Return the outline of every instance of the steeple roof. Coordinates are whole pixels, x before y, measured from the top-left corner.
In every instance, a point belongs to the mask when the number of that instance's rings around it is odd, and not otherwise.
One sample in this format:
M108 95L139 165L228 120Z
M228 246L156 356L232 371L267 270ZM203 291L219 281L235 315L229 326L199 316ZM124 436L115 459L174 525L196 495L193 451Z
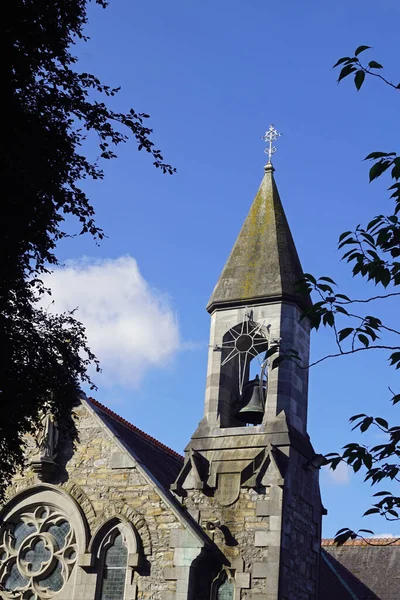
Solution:
M241 305L278 300L285 300L297 303L303 309L310 307L310 296L298 293L296 284L301 279L303 272L274 178L272 164L268 163L265 167L264 177L248 214L207 306L207 310L211 312L217 307Z

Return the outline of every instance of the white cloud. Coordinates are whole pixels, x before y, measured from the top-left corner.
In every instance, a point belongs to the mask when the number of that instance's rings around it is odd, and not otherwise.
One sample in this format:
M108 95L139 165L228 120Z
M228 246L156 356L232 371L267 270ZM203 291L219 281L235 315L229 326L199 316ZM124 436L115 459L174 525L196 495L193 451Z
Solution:
M77 308L76 316L85 326L90 347L102 363L103 374L95 379L105 385L137 386L147 369L165 366L178 350L180 343L179 327L175 316L166 295L151 287L140 273L136 260L130 256L123 256L116 259L94 260L86 258L76 261L68 261L64 267L57 268L52 274L44 278L44 282L52 291L52 298L55 302L51 309L60 312ZM45 306L49 304L48 296L44 301Z
M325 466L324 471L325 475L325 479L328 483L338 485L343 485L349 483L352 470L346 463L340 462L337 468L334 470Z

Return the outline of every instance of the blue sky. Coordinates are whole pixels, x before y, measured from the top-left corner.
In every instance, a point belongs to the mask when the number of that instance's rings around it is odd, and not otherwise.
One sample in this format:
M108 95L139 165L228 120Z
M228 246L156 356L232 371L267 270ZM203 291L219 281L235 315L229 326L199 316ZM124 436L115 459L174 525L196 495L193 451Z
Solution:
M344 290L363 296L367 290L351 279L336 250L337 235L389 207L386 181L369 184L363 157L373 150L395 150L399 135L397 93L371 80L359 94L349 80L338 86L332 64L362 43L375 47L370 56L383 63L389 76L398 77L398 25L400 9L396 0L346 2L241 0L149 2L112 0L107 11L91 5L89 12L89 43L77 46L81 69L98 75L105 83L123 88L112 106L123 111L131 107L150 114L154 142L178 171L172 178L153 169L149 156L138 152L133 142L120 149L118 160L105 164L106 180L86 185L96 210L97 220L108 236L98 248L89 237L65 241L59 248L60 259L69 261L67 270L53 276L61 307L79 305L94 350L102 358L103 370L96 398L176 450L182 451L202 415L210 318L204 308L261 181L265 159L261 137L271 122L282 132L274 162L276 179L304 269L317 275L328 275L342 282ZM347 418L358 411L391 416L387 385L399 389L397 374L387 367L384 355L368 353L323 363L310 372L309 431L317 452L335 451L354 437L347 424ZM329 512L324 521L324 536L332 536L340 526L365 527L381 533L398 533L398 526L359 515L370 505L371 488L360 484L361 479L343 471L334 477L321 473L323 500ZM333 350L329 332L313 334L312 352L315 359ZM385 316L395 322L396 304L385 307ZM87 155L94 160L98 152L90 142Z

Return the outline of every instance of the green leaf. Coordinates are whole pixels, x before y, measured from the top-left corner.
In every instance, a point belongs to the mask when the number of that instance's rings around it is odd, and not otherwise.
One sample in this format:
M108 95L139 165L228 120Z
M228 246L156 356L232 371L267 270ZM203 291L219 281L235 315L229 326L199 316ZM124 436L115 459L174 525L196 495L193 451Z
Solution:
M336 532L335 537L345 532L350 532L351 534L351 532L348 527L340 529Z
M356 68L351 64L347 64L347 65L343 67L340 73L338 78L338 82L339 82L344 78L351 74L352 72L356 71Z
M356 414L358 415L353 415L350 419L349 417L349 422L352 422L362 417L364 417L367 415L363 414Z
M395 165L392 170L391 173L392 178L396 179L400 179L400 165L399 163Z
M351 334L354 330L353 328L344 328L338 332L338 335L339 341L342 341Z
M327 284L319 284L318 283L317 288L323 292L327 293L328 291L331 295L333 294L333 290L331 286Z
M370 509L369 509L365 512L364 512L363 516L365 516L378 513L380 512L378 508L372 508Z
M361 45L356 49L355 54L355 56L357 56L361 53L368 49L372 48L371 47L366 45Z
M360 334L359 333L358 338L362 344L366 347L370 346L369 345L369 340L366 335Z
M368 64L369 68L380 69L384 68L383 67L381 64L375 61L370 61Z
M365 79L365 72L362 70L358 70L355 75L354 79L355 85L358 91L360 90Z
M342 64L352 59L349 57L342 57L337 61L333 67L334 68L335 68L341 64Z
M318 281L325 281L334 285L337 285L331 278L327 277L320 277Z
M354 238L350 238L343 241L338 244L338 249L339 249L348 244L356 244L357 242L358 241Z
M374 535L374 532L372 530L360 529L359 532L367 533L373 535Z
M352 231L346 231L341 234L339 238L339 242L340 242L349 235L352 234Z
M372 467L372 457L370 454L366 453L363 458L364 465L365 465L367 469L371 469Z
M394 156L397 154L394 152L389 153L383 152L373 152L366 156L364 160L376 159L385 157Z
M336 294L336 297L347 301L350 301L350 298L347 296L343 294Z
M323 323L324 325L328 325L332 327L334 326L335 320L333 312L329 311L327 311L323 316Z
M395 352L391 354L390 359L390 364L393 365L397 363L398 363L398 367L400 364L400 352Z
M355 539L356 535L353 531L349 530L344 530L345 532L339 535L338 536L339 531L336 535L334 539L335 539L335 543L339 546L344 544L348 539Z
M360 426L360 431L363 432L364 432L369 428L373 421L373 419L372 417L368 417L364 419Z
M277 345L271 345L266 352L264 359L265 357L265 359L269 357L279 351L279 346Z
M311 281L311 283L316 284L317 282L314 276L308 273L305 273L304 275L304 279L307 280Z
M389 270L387 269L383 269L381 275L380 279L381 281L383 286L386 288L389 284L391 280L391 275Z
M392 161L388 160L384 161L385 160L382 160L377 163L374 164L371 168L369 172L369 179L371 183L374 179L375 179L381 175L391 166L392 162Z

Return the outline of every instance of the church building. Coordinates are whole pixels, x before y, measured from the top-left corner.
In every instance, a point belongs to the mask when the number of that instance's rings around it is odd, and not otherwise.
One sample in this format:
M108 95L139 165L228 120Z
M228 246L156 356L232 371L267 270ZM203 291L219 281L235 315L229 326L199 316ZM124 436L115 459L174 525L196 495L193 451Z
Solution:
M0 598L7 600L261 600L394 600L400 598L400 580L389 585L388 563L400 560L400 546L368 548L368 557L361 542L338 549L327 541L321 549L321 520L324 513L319 488L321 457L313 448L307 432L308 368L310 329L306 318L299 320L302 313L310 304L310 298L299 293L296 285L303 273L275 181L273 166L269 160L257 194L206 308L210 315L210 337L203 417L181 456L95 400L82 394L72 414L78 434L76 444L61 435L51 415L46 415L37 437L27 438L25 473L16 475L0 513ZM301 361L281 360L286 350L295 349Z

